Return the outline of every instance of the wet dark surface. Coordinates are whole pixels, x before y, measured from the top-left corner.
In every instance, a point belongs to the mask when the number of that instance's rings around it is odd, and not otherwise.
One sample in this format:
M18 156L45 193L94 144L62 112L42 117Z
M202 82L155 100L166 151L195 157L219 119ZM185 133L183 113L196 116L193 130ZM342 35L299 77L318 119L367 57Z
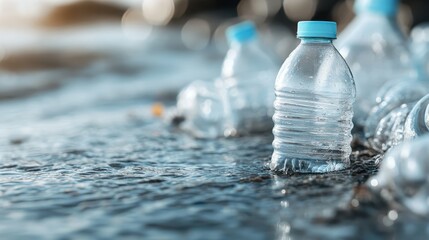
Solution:
M352 156L352 169L321 175L299 175L281 176L271 173L266 166L272 151L270 134L232 139L196 140L170 126L167 121L153 116L151 110L153 103L161 101L167 106L174 106L174 91L165 76L173 77L177 69L171 68L163 75L157 75L149 70L158 71L166 66L143 68L144 74L126 72L112 74L110 64L97 70L82 71L75 81L25 97L0 101L0 108L0 237L6 239L248 239L374 239L394 238L427 239L429 232L428 220L418 218L370 193L362 184L377 171L379 157L371 158L373 153L357 152ZM124 66L134 66L128 57L126 62L118 59ZM149 63L137 61L136 68ZM396 207L392 216L391 207ZM156 61L152 59L151 64L156 65Z

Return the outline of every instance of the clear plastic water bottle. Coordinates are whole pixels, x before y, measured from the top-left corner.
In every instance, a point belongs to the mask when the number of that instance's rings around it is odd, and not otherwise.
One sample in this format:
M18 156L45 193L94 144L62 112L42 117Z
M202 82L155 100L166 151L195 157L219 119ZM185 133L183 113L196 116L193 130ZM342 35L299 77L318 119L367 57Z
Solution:
M414 213L423 216L429 216L429 157L429 136L425 136L412 141L408 141L400 145L395 147L388 151L380 167L378 174L368 180L369 187L378 192L389 201L396 201Z
M354 109L355 113L354 122L357 127L363 127L369 113L376 102L376 95L380 88L387 82L406 81L417 78L417 71L413 62L404 37L399 28L396 21L396 15L398 7L398 0L355 0L355 11L358 15L347 27L339 37L336 46L349 65L353 73L355 80L357 92L357 96Z
M274 87L275 77L279 67L272 59L272 58L263 51L258 42L257 33L255 26L252 22L246 21L228 28L226 34L230 44L230 48L224 61L222 69L221 80L221 90L225 113L225 136L234 136L238 134L244 134L270 130L273 124L271 119L273 111L272 104L274 100Z
M347 64L332 43L336 36L336 22L305 21L298 23L297 37L301 39L300 45L292 52L283 65L276 79L275 91L276 95L274 106L275 110L273 118L275 126L273 130L274 136L273 146L274 150L271 161L270 168L276 171L286 172L290 171L308 173L313 172L320 173L344 169L348 167L351 150L350 144L352 139L351 130L353 126L352 120L353 114L352 106L355 99L355 87L352 74Z

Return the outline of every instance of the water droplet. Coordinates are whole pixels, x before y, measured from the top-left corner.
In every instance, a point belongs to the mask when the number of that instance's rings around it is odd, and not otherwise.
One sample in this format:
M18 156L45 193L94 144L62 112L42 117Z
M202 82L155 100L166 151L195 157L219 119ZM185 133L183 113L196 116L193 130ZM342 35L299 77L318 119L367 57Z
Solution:
M393 221L397 220L398 218L398 213L394 210L390 210L388 214L388 218Z
M359 201L357 199L353 199L351 202L351 205L356 208L359 206Z
M374 179L373 178L370 182L370 183L372 187L377 187L378 185L378 180Z
M287 201L281 201L280 204L283 208L285 208L289 207L289 202ZM282 192L283 194L283 189Z

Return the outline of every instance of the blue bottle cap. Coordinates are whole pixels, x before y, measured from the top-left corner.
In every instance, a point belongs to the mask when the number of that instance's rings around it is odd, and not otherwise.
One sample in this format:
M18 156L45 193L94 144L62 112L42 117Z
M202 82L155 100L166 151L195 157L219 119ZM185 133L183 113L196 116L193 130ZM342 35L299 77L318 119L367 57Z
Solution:
M299 21L298 24L297 37L300 38L323 38L336 39L337 27L337 26L336 22L326 21Z
M396 15L398 9L399 1L400 0L356 0L354 7L356 13L365 12L373 12L382 14L387 15Z
M257 34L256 27L254 23L250 21L245 21L230 27L226 30L226 34L229 42L237 42L242 43L256 38Z

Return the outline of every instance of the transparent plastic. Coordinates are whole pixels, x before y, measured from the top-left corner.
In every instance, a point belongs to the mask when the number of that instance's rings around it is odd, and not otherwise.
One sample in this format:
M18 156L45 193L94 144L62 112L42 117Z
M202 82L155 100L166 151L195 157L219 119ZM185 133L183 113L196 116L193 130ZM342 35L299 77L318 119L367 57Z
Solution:
M416 101L402 104L388 113L385 117L382 118L376 128L374 136L369 141L373 148L379 151L386 151L392 147L399 144L405 140L410 140L429 133L429 94Z
M352 120L353 114L352 106L355 99L355 87L353 78L349 68L342 57L333 45L331 39L317 38L303 38L300 45L292 52L283 65L277 77L275 88L276 97L274 105L275 111L273 118L275 126L273 130L274 136L273 146L274 150L271 161L270 168L275 171L286 172L320 173L344 169L348 167L351 150L350 143L352 139L351 130L353 126Z
M198 138L215 138L223 136L228 137L268 131L272 129L273 124L272 119L274 95L274 85L276 73L278 70L278 66L260 47L255 37L251 39L247 39L240 42L233 41L225 59L223 64L221 77L213 82L199 81L193 82L182 90L178 96L177 109L178 114L184 117L184 121L180 127Z
M229 50L223 64L221 78L221 92L224 105L225 117L225 136L234 136L238 134L247 134L257 132L268 131L273 127L272 119L274 95L274 87L275 77L279 67L260 47L257 40L253 39L242 43L236 42L232 42Z
M376 127L374 134L369 140L369 143L372 148L380 152L383 152L400 143L404 140L404 125L408 115L412 109L416 102L411 103L403 104L389 112L387 115L382 118Z
M386 83L380 90L377 95L377 100L379 103L374 106L369 115L366 121L365 126L365 137L371 140L374 136L376 132L377 127L380 123L381 119L387 116L393 110L401 107L401 105L406 104L415 103L423 97L429 92L429 88L428 84L424 82L419 80L413 81L406 81L400 82L393 84L390 82Z
M377 93L382 86L387 82L408 81L413 79L417 79L417 71L412 59L404 38L393 16L389 16L378 13L368 12L361 12L343 32L336 43L338 49L349 65L353 73L356 85L357 93L356 101L354 109L355 112L354 123L360 126L364 126L369 113L376 102Z
M198 81L194 81L180 92L177 99L177 110L178 114L185 117L185 121L183 122L181 127L195 137L200 138L215 138L223 135L223 127L224 115L223 104L217 87L216 86L216 82Z
M384 158L377 175L369 179L367 184L374 190L389 201L395 201L403 206L415 214L428 217L429 215L429 172L429 136L425 136L412 141L406 142L389 150Z
M428 94L417 102L407 117L404 128L404 140L410 140L429 133L429 94Z

